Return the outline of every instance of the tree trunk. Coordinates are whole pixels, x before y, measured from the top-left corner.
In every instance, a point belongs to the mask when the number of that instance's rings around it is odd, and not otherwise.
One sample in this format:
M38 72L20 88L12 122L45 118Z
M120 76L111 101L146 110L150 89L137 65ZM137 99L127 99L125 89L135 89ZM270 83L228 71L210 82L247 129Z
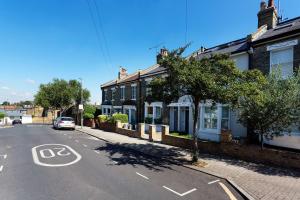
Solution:
M195 107L193 115L193 145L194 145L193 149L192 162L197 162L199 157L198 142L197 132L198 128L197 129L198 120L199 100L197 99L195 99L194 104Z
M261 146L261 150L263 150L264 146L264 139L263 135L265 134L261 133L260 136L261 142L260 140Z

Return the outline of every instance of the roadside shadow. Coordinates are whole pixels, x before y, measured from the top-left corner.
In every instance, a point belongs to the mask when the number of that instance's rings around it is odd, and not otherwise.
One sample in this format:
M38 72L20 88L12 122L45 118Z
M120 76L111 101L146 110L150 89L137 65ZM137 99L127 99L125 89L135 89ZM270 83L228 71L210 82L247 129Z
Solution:
M236 159L232 157L220 155L215 155L202 153L201 155L200 153L200 159L209 160L213 162L214 161L219 161L235 166L244 168L251 171L266 175L275 176L285 177L289 177L300 178L300 171L296 169L290 168L284 168L277 166L272 166L265 164L259 163L249 162L242 160Z
M180 152L178 152L177 148L166 149L166 148L160 146L156 146L149 144L128 144L130 143L122 144L116 144L106 143L106 145L95 148L95 150L104 152L108 153L108 156L110 160L116 163L116 165L130 165L134 167L140 166L144 166L148 169L155 171L163 171L164 169L175 170L173 166L180 166L186 163L182 160L178 160L174 158L182 156ZM146 152L148 153L141 153Z

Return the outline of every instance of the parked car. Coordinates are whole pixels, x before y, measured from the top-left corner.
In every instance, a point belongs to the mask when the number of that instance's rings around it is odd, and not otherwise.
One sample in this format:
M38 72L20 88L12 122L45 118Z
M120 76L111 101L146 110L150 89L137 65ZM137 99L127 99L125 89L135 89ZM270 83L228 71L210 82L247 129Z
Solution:
M13 119L12 125L18 124L22 124L22 121L19 119L15 119L14 121Z
M56 129L70 129L75 130L75 122L73 118L69 117L58 117L53 123L53 127Z

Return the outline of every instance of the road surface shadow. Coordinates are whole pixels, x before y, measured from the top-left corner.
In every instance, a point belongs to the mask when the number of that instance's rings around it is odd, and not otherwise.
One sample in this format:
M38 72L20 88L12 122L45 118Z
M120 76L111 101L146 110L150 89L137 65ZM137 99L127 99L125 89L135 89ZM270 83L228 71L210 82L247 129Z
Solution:
M188 162L181 161L174 158L176 157L183 156L176 150L177 148L165 150L167 148L155 146L155 148L150 144L116 144L106 143L106 145L98 147L94 150L96 150L108 153L108 157L109 157L111 161L115 161L117 165L130 165L134 167L138 165L144 166L148 169L155 171L162 171L165 169L174 170L173 167L174 165L180 166ZM146 151L146 149L148 153L142 153ZM153 155L157 153L157 156Z

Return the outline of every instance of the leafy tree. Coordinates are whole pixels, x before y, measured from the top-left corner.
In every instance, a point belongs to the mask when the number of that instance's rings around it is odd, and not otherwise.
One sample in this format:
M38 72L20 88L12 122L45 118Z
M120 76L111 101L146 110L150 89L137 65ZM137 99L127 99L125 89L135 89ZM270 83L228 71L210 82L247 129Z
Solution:
M261 148L263 150L264 138L272 140L274 136L279 136L284 131L289 132L291 131L291 127L299 125L300 121L300 70L296 75L283 80L280 71L275 71L268 76L267 81L256 93L245 95L239 99L240 114L239 121L246 126L246 125L252 130L252 134L256 134L260 136Z
M237 99L240 94L240 92L244 90L248 92L255 89L254 85L251 89L251 86L246 82L256 80L253 74L260 74L256 71L249 74L245 74L236 67L234 61L231 60L228 55L215 55L199 60L193 56L186 58L181 55L187 47L183 47L173 51L167 56L160 60L160 64L166 68L167 77L164 78L160 77L156 78L151 82L150 86L152 90L152 100L162 100L167 103L178 100L178 98L185 95L189 95L193 102L193 139L194 143L193 158L194 163L198 160L198 140L197 135L199 114L199 110L198 106L200 102L210 101L214 104L216 103L237 104ZM249 80L245 80L246 76Z
M65 80L61 79L53 79L53 81L47 84L41 84L38 92L35 96L35 101L34 99L35 104L44 107L44 109L56 110L60 110L62 114L62 112L63 112L71 106L76 105L80 102L81 94L80 96L81 84L76 80L70 80L69 82ZM90 94L88 90L84 89L83 92L83 102L87 102L89 99Z
M4 106L10 105L10 102L6 101L5 101L1 104Z

